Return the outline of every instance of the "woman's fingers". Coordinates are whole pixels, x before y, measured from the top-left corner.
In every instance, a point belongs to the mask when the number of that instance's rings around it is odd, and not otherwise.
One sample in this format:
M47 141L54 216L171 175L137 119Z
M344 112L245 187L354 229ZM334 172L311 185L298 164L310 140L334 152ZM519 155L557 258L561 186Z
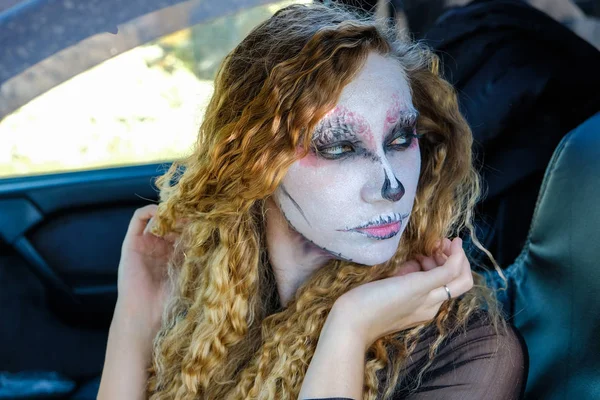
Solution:
M444 265L448 258L442 251L436 251L433 255L435 262L438 266Z
M429 257L421 255L416 255L415 257L421 266L421 270L428 271L439 266L442 264L437 264L435 259L433 257Z
M434 302L441 302L456 298L462 295L472 288L472 281L465 279L461 279L459 280L453 281L436 289L432 290L431 295Z
M130 230L136 235L150 235L161 238L170 243L174 243L180 235L174 232L170 232L161 237L151 233L155 223L155 216L158 206L154 204L152 204L136 210L130 224ZM181 227L189 220L184 219L180 221L177 221L177 225Z
M151 230L153 226L154 218L155 217L151 217L147 222L145 227L142 233L143 235L150 234L151 234Z
M446 238L444 238L442 242L442 247L441 251L444 255L449 256L450 256L451 253L450 252L452 242L450 239Z
M431 291L457 279L460 277L463 270L463 262L467 260L465 254L462 248L462 240L459 238L455 238L452 242L450 248L450 255L442 266L423 271L421 274L423 274L422 278L424 283L424 290Z
M176 241L179 236L179 234L174 232L170 232L163 236L158 236L152 233L153 226L155 222L155 220L153 216L148 222L145 228L144 227L143 235L147 235L146 234L161 238L167 242L168 242L172 244Z
M415 256L416 260L408 261L401 266L396 276L410 275L402 279L415 279L410 285L421 293L430 297L430 304L440 303L444 301L448 300L448 294L444 286L447 285L452 297L456 297L461 295L472 287L472 276L469 263L462 246L462 241L459 237L452 240L444 239L443 243L439 246L444 248L443 252L431 257L420 255Z
M179 234L172 232L170 232L164 236L163 239L168 242L171 243L175 243L175 242L179 236Z
M439 288L432 290L432 295L433 301L444 301L449 300L449 294L452 299L460 296L469 290L473 287L473 277L469 262L463 251L462 253L463 257L451 260L454 262L460 261L459 268L459 273L457 277L449 282ZM450 266L453 270L456 266Z
M156 212L158 206L155 204L152 204L136 209L128 227L128 233L135 235L140 235L144 233L144 231L148 224L148 220L154 216Z
M411 260L404 263L400 266L395 274L395 276L401 276L406 275L410 273L421 271L421 266L418 262L414 260Z
M463 241L458 237L456 237L450 242L449 247L449 252L448 256L450 256L453 254L460 253L464 253L464 251L462 247Z
M437 267L445 264L450 254L451 240L444 238L436 243L434 253L430 256L417 255L415 258L422 266L423 270L427 271Z

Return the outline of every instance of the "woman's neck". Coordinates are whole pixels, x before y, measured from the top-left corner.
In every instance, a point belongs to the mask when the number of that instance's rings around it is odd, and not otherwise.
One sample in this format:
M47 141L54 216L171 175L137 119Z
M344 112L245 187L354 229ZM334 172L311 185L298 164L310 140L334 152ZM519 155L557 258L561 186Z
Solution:
M290 227L273 200L269 199L266 204L265 216L266 220L266 236L269 259L276 281L281 304L285 308L301 285L318 269L327 263L332 257L309 241Z

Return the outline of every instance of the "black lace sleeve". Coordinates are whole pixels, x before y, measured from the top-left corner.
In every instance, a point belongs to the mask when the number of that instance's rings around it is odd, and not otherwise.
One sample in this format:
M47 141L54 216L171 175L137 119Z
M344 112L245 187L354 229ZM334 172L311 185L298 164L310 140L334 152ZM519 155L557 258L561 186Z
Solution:
M466 332L462 330L451 336L442 344L431 365L423 375L421 385L415 390L411 391L418 373L428 360L427 353L433 341L433 335L424 336L406 365L406 369L399 381L394 400L406 399L411 400L434 399L456 400L460 399L515 400L522 397L527 374L526 358L526 348L514 327L508 325L508 330L504 331L500 326L498 334L488 321L484 312L479 312L469 319Z
M497 333L490 323L486 313L481 311L473 314L468 321L466 330L462 329L449 337L440 345L438 352L422 377L421 384L414 390L418 374L428 361L428 352L435 338L432 332L424 334L411 356L407 361L405 369L398 381L393 400L431 400L435 399L446 400L516 400L522 398L527 374L527 350L514 327L508 325L506 331L500 326ZM308 400L354 400L337 397L333 398L307 399Z

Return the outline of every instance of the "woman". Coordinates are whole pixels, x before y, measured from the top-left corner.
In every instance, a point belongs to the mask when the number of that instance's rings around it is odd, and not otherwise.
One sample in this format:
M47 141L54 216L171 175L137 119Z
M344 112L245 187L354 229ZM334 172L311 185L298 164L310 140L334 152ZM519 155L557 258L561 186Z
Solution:
M523 352L512 329L504 324L480 278L471 272L460 238L445 239L466 230L472 232L472 211L479 192L478 179L471 162L471 134L458 109L453 89L439 76L435 57L421 46L396 41L389 32L348 12L315 4L288 6L260 25L225 59L216 78L214 95L207 109L194 154L160 178L161 205L142 208L135 213L124 242L119 273L119 296L110 333L99 398L201 399L428 398L516 398L523 384Z

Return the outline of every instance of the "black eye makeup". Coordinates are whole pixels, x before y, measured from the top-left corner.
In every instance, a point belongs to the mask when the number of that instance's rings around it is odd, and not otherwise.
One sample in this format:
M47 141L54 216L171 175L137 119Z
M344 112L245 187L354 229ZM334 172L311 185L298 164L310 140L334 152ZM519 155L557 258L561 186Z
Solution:
M312 152L318 157L330 160L336 160L359 155L370 157L374 159L379 158L369 149L364 147L364 143L351 127L342 121L336 120L334 121L328 121L316 128L313 136L313 140L311 148ZM410 147L414 139L422 137L422 135L416 133L416 115L412 114L398 122L392 131L386 138L384 142L384 151L402 151Z
M329 146L323 147L315 147L315 153L319 156L326 159L338 159L346 156L350 154L355 153L355 149L353 144L347 143L337 143Z
M393 150L397 150L401 151L406 149L411 146L414 139L418 139L422 137L422 134L416 134L414 127L403 127L397 130L394 134L391 140L387 141L387 147Z
M315 136L316 139L313 142L312 148L315 154L320 157L333 160L342 158L351 154L355 154L360 147L360 141L352 130L345 124L339 124L334 127L330 126L326 129L320 129Z

